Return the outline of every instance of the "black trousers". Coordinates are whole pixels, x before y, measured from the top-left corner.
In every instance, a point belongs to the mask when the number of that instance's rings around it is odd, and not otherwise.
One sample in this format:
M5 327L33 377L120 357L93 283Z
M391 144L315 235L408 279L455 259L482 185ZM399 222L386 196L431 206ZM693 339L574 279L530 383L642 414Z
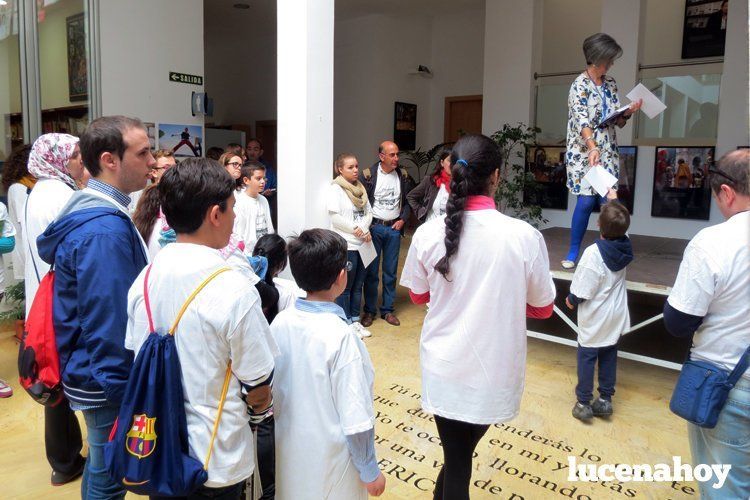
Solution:
M255 465L259 470L261 485L264 490L260 500L273 500L275 496L275 422L272 415L257 426L257 446L258 464Z
M82 436L80 426L74 412L70 408L68 400L64 398L56 407L45 407L45 448L48 461L53 470L61 474L72 475L80 469L86 460L80 454L82 447Z
M164 497L150 496L149 500L236 500L241 500L244 496L244 492L245 480L227 487L213 488L202 486L186 497Z
M444 457L444 464L437 478L434 493L434 500L469 500L469 488L472 470L472 456L477 445L488 429L490 425L479 425L448 419L435 415L434 417L442 444Z

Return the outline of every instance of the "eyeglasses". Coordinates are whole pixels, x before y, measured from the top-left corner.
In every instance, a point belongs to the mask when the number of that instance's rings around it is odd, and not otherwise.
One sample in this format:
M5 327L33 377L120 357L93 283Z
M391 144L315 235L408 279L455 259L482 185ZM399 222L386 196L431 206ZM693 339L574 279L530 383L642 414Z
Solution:
M350 272L353 268L353 264L351 261L347 261L347 262L344 268L347 272Z
M239 162L230 162L226 164L229 166L234 167L236 168L241 166L242 164Z
M708 170L709 174L716 175L718 175L725 178L731 182L735 185L739 185L739 182L734 178L728 174L718 169L713 165L711 166L710 166Z

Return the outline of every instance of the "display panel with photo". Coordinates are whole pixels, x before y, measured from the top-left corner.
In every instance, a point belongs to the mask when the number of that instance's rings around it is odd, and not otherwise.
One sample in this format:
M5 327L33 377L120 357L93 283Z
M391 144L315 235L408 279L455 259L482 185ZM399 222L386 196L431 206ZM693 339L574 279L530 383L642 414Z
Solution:
M416 146L416 128L417 106L413 104L401 102L395 102L394 121L394 141L398 146L400 150L414 150Z
M654 171L653 191L651 215L655 217L663 217L702 220L708 220L710 216L711 197L708 179L708 169L714 160L714 147L685 148L665 147L657 147Z
M552 209L567 210L568 202L568 189L566 185L565 148L557 146L532 146L527 149L525 166L526 172L531 173L537 183L536 189L524 188L524 203L528 205L538 205L546 209Z
M66 18L67 42L68 72L69 96L70 101L85 101L88 97L88 73L86 54L85 19L83 13Z
M176 157L198 157L203 155L203 140L202 127L198 125L165 124L159 123L158 144L160 149L172 150Z
M724 56L727 22L728 0L686 0L683 30L682 59L718 56Z
M631 215L634 213L634 195L636 175L637 155L637 146L618 146L619 156L619 173L617 193L618 199L628 210ZM594 212L600 212L599 206L595 205Z

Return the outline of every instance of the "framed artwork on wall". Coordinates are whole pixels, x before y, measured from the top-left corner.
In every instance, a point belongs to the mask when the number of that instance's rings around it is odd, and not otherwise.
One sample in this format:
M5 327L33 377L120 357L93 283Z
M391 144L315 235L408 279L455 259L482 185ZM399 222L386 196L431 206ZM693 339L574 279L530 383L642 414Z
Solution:
M69 97L70 101L85 101L88 97L88 73L86 51L86 46L85 23L84 14L80 13L66 18L68 70Z
M201 125L164 124L159 122L158 131L158 148L165 149L173 151L175 157L198 157L203 156L203 131Z
M394 121L394 127L393 140L398 146L400 150L405 150L410 151L416 149L416 131L417 105L403 102L395 102Z
M631 215L634 213L634 194L636 178L637 154L637 146L618 146L619 158L618 200L626 207ZM599 212L601 207L597 204L594 209L595 212Z
M536 189L524 189L523 198L524 204L531 205L538 205L545 209L567 210L568 204L568 190L566 185L565 148L557 146L530 146L526 151L525 172L530 173L536 181Z
M727 21L728 0L686 0L683 30L682 59L718 56L724 56Z
M708 169L714 160L714 147L694 147L686 148L664 147L656 147L651 215L655 217L661 217L700 220L708 220L710 216L711 196L708 180Z

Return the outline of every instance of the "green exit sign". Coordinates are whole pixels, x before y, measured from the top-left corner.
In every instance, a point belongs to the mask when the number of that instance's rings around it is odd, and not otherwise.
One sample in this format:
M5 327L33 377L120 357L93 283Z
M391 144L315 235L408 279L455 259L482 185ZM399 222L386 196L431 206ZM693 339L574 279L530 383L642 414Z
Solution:
M203 85L203 77L201 76L192 75L169 71L169 80L172 82L190 84L201 86Z

